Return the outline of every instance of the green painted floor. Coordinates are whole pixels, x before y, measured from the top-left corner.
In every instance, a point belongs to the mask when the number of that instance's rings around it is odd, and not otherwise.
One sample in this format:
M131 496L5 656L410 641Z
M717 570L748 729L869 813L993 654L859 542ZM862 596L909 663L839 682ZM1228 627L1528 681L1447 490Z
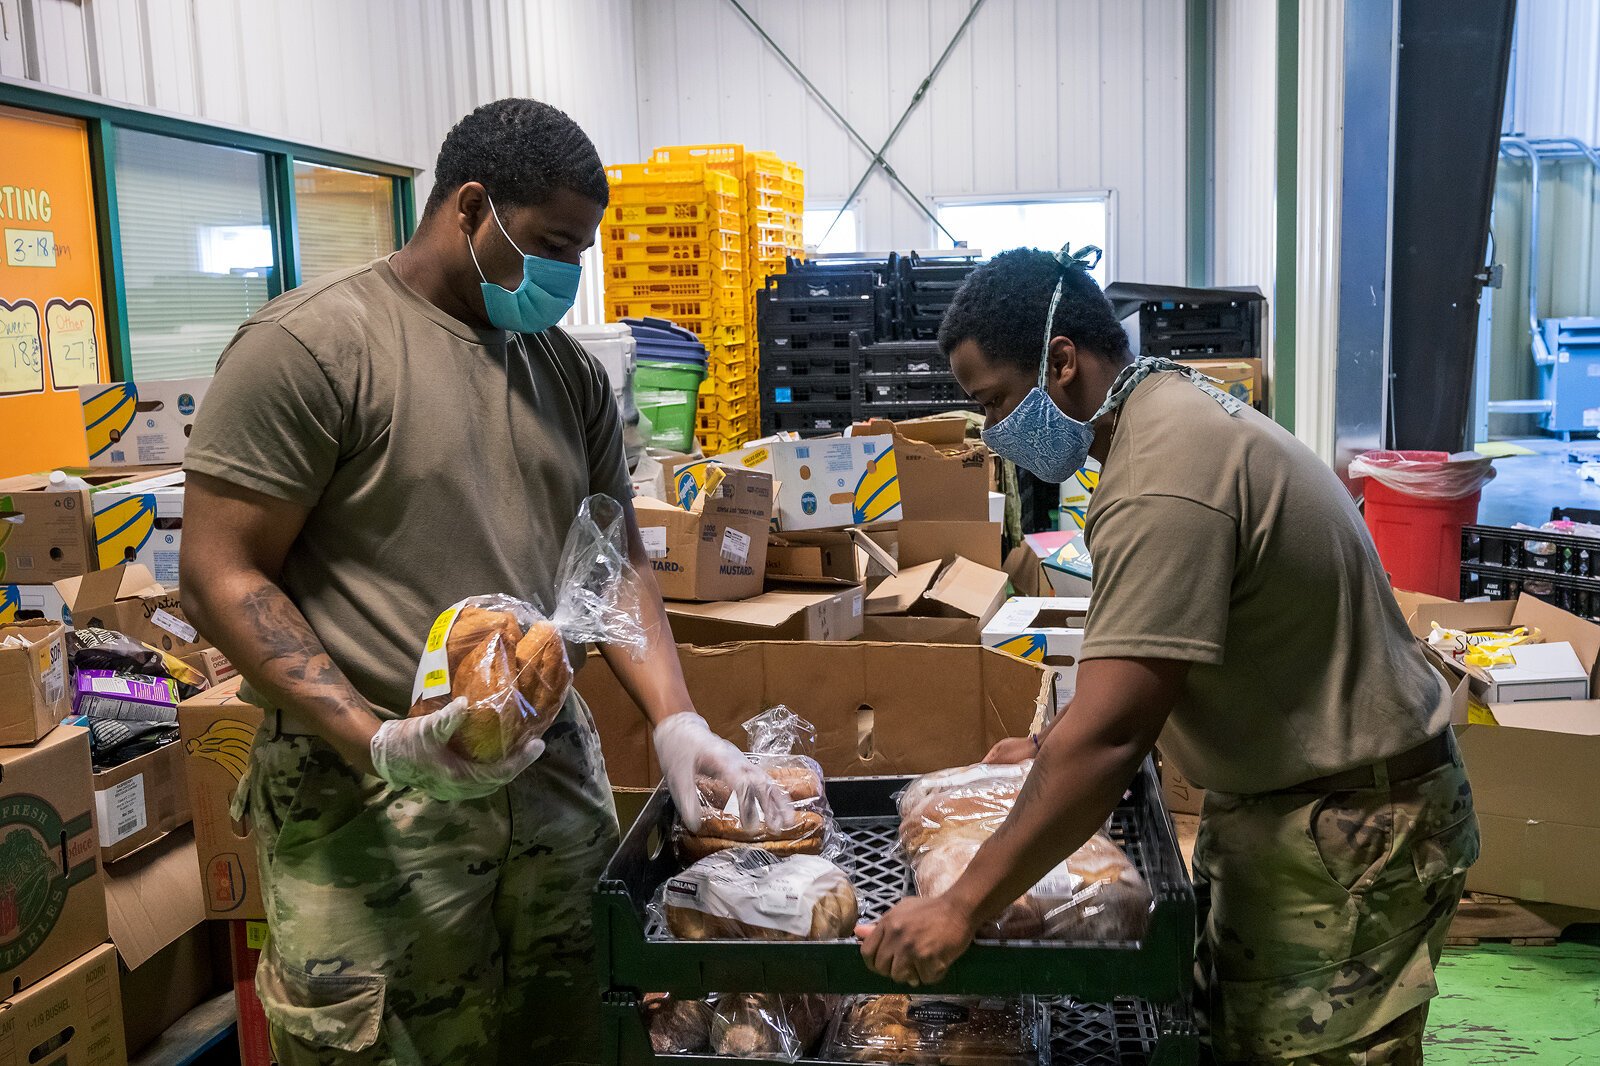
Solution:
M1454 1066L1509 1063L1560 1066L1572 1064L1600 1064L1600 944L1564 943L1552 947L1534 948L1487 944L1475 948L1447 949L1437 975L1441 993L1433 1002L1429 1017L1427 1063Z

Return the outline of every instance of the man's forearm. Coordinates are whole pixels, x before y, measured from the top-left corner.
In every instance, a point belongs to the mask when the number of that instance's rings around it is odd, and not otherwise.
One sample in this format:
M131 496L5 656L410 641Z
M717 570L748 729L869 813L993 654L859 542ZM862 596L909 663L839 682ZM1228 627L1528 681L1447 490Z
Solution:
M636 601L640 605L647 646L644 656L637 661L629 648L601 644L600 650L620 682L653 726L673 714L694 709L683 677L677 649L659 590L649 570L649 560L641 552L633 561L639 580Z
M301 612L277 584L261 574L241 571L208 580L203 619L205 636L223 652L260 693L307 725L317 729L357 770L371 774L370 740L380 721L333 661Z

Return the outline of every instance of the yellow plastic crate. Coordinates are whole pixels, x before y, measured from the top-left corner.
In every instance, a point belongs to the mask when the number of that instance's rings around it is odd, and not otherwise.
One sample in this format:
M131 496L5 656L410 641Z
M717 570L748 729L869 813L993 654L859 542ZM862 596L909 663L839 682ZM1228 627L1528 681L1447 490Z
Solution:
M626 301L670 299L681 301L691 301L707 305L708 309L700 314L711 314L710 307L720 310L727 305L729 299L742 292L739 287L723 285L710 280L689 278L648 281L608 281L605 287L606 299Z
M745 180L757 174L770 173L781 177L785 172L785 164L775 152L748 150L742 144L732 143L707 144L665 146L656 148L651 155L652 163L697 163L726 172L738 179Z
M659 242L615 242L607 240L602 242L602 250L609 270L619 267L634 268L648 268L684 264L725 273L742 275L743 257L742 247L726 248L715 247L723 241ZM636 279L642 276L631 272L626 277Z
M720 286L724 285L745 286L742 271L724 269L707 259L671 259L663 261L628 262L611 262L605 267L608 281L637 283L686 280L697 280Z
M700 383L699 393L702 397L711 396L721 400L733 402L748 402L754 393L755 387L748 370L743 366L738 367L735 374L728 373L725 367L708 366L708 377Z
M699 416L719 418L728 421L739 420L742 425L746 419L752 421L753 409L752 399L748 394L735 400L728 400L714 394L701 391L697 398L697 411Z
M682 223L714 224L716 228L737 229L742 221L737 199L706 196L696 202L645 203L614 203L606 209L605 219L606 225L644 225L649 226Z
M687 243L706 246L712 249L743 251L745 246L744 229L742 225L723 227L720 218L714 223L691 222L615 225L606 225L602 230L602 241L606 247L651 246Z
M606 169L614 203L617 195L642 197L632 202L653 202L647 197L684 195L683 190L699 189L722 196L739 197L740 189L737 177L720 169L709 167L700 162L653 162L613 165Z

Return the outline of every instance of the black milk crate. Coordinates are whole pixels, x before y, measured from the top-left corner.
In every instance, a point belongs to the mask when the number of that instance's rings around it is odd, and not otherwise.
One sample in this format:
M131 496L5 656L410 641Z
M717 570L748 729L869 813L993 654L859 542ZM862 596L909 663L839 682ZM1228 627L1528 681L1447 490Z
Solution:
M767 436L779 432L794 432L803 437L838 434L849 428L856 419L854 404L847 401L842 403L785 404L763 403L761 414L762 435Z
M963 411L978 412L981 408L974 402L964 400L947 402L858 404L856 420L883 419L898 422Z
M1600 538L1542 530L1480 525L1469 525L1462 529L1462 566L1493 567L1539 575L1558 575L1586 579L1600 579Z
M864 374L901 374L916 373L949 376L951 372L949 361L935 341L880 341L876 343L857 342L855 350L860 372Z
M857 363L852 351L832 349L815 350L771 349L763 348L760 354L760 374L764 380L770 378L775 382L803 378L841 378L854 381Z
M936 339L944 315L941 310L937 315L917 315L901 314L896 321L896 339L904 341L931 341Z
M877 331L887 310L879 297L871 294L839 297L804 298L783 298L774 295L771 289L758 298L759 321L768 328L779 329L798 327L851 327Z
M886 291L883 273L867 269L811 268L803 266L783 274L768 276L764 292L781 299L815 300L832 298L863 297L883 298Z
M850 409L856 392L854 376L795 376L763 373L762 378L762 406L827 404L844 409Z
M914 253L899 259L898 274L902 297L908 291L926 290L943 291L953 294L977 266L977 259L966 257L925 259Z
M1484 597L1494 600L1510 600L1524 594L1550 603L1575 615L1592 620L1600 620L1600 578L1566 576L1542 570L1515 570L1507 568L1464 563L1461 572L1460 594L1462 598Z
M1141 1001L1120 999L1108 1004L1086 1004L1057 997L1046 1002L1050 1017L1048 1062L1053 1066L1191 1066L1199 1061L1199 1040L1193 1014L1185 1004L1157 1006ZM652 1051L637 996L608 993L602 999L602 1062L609 1066L751 1066L772 1061L714 1056L709 1053L682 1055L657 1055ZM822 1066L826 1060L806 1057L797 1060L797 1066Z
M866 969L855 939L824 942L672 941L646 908L661 885L681 869L670 842L675 813L669 793L658 787L601 876L595 896L595 937L600 985L612 991L633 994L656 991L694 997L728 989L785 992L892 992L906 989ZM1195 898L1152 762L1148 758L1108 824L1111 837L1121 845L1152 891L1155 903L1141 939L1122 942L979 941L953 965L943 981L918 991L944 994L1051 995L1105 1003L1126 997L1167 1004L1187 999L1191 989L1195 923ZM830 778L825 787L833 811L851 842L850 862L863 921L873 921L912 890L910 872L899 850L895 795L909 783L910 777Z
M852 337L869 342L877 336L877 330L866 326L822 327L815 326L783 327L770 326L764 323L759 331L759 346L763 357L773 351L816 351L839 350L848 352L852 345Z
M860 374L860 402L866 407L885 404L930 404L956 406L973 403L950 374L947 370L942 374L924 373Z
M1141 355L1182 359L1254 358L1261 354L1261 328L1263 300L1256 298L1234 300L1218 299L1191 303L1172 301L1147 301L1141 305L1139 319Z

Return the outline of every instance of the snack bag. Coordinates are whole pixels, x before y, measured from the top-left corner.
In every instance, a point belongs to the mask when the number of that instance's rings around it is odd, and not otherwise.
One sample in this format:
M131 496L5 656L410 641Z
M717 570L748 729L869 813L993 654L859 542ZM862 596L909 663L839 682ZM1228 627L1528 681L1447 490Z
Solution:
M781 831L764 823L753 826L742 825L739 799L726 782L704 775L697 777L702 823L698 833L689 833L679 824L675 838L681 859L693 861L721 850L752 845L777 853L821 855L837 860L847 852L847 842L839 832L826 796L821 765L803 752L814 747L814 726L780 704L742 723L747 735L747 759L759 766L785 791L795 806L795 825Z
M1510 631L1479 631L1471 632L1449 629L1431 621L1427 642L1430 647L1443 654L1448 654L1471 665L1485 667L1510 662L1510 657L1503 654L1508 648L1523 644L1535 644L1543 642L1540 629L1523 626Z
M529 602L505 595L474 596L458 602L439 615L428 634L415 678L410 717L433 713L459 697L467 700L467 717L449 743L460 755L483 762L497 761L524 739L544 734L566 701L574 675L566 644L606 643L628 647L641 657L648 641L640 620L638 577L627 558L621 506L607 496L597 495L585 500L567 538L557 577L557 607L550 617Z
M698 861L660 887L652 906L673 938L695 940L831 940L851 937L859 912L856 890L843 870L819 856L799 854L781 857L758 847L724 849Z

